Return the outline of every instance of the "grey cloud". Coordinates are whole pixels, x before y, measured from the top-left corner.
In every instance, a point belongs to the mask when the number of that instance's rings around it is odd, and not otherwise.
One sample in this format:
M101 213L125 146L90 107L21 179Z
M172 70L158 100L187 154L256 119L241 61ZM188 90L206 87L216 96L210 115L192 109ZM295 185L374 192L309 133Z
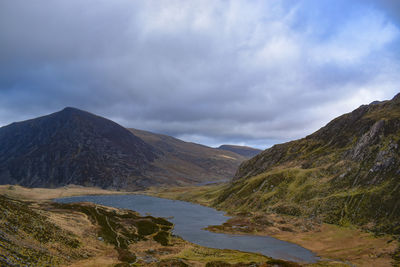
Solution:
M300 137L312 132L335 116L356 108L359 104L379 98L389 98L399 90L400 82L395 77L399 72L399 63L392 46L399 43L399 31L382 10L362 2L305 0L301 1L284 0L280 1L130 1L126 0L104 1L81 0L59 1L42 0L34 1L5 0L0 3L0 125L54 111L65 106L74 106L114 119L125 126L145 129L212 144L231 142L265 147L274 143ZM370 34L386 33L371 40L361 40L353 32L375 30ZM367 20L369 29L361 29L365 24ZM387 0L388 6L396 3ZM374 14L370 19L364 14Z

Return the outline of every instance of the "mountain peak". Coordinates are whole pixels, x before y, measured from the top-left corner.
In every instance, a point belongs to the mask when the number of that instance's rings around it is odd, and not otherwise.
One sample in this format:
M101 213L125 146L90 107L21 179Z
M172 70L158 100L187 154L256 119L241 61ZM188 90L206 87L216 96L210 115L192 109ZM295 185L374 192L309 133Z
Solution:
M64 111L82 111L77 108L68 106L63 109L61 110Z
M66 107L61 110L55 113L58 114L56 113L63 114L91 114L91 113L74 107Z
M10 125L0 129L0 183L20 184L26 186L59 186L71 183L75 184L119 188L141 188L152 183L145 175L145 171L149 168L151 162L157 157L155 149L120 125L107 119L76 108L66 107L61 111L42 117Z

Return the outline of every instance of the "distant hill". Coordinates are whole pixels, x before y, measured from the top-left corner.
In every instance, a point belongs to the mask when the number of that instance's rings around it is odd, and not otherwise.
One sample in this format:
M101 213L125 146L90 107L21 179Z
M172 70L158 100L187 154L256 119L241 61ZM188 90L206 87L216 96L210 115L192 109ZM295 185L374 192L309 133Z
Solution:
M157 177L157 179L164 179L169 180L173 179L185 183L199 183L211 181L225 181L233 177L238 166L242 162L248 158L233 152L218 149L180 140L170 136L134 129L129 129L134 135L139 137L146 143L152 146L162 153L153 163L154 168L147 173L152 177Z
M361 225L373 231L400 235L400 93L390 101L376 102L362 106L352 112L337 118L313 134L299 140L273 146L251 159L241 164L233 180L220 195L215 205L226 209L263 211L318 218L326 222L344 225L351 224Z
M222 145L218 147L218 149L230 151L236 153L245 157L249 157L250 158L255 156L261 152L262 152L262 150L253 148L251 147L244 146L230 145Z
M35 119L14 123L0 128L0 184L18 184L29 187L55 187L71 184L121 189L140 189L155 185L169 185L194 184L209 181L225 180L232 177L240 163L246 158L232 152L220 150L182 141L171 137L137 130L129 130L109 120L75 108L66 108L61 111Z

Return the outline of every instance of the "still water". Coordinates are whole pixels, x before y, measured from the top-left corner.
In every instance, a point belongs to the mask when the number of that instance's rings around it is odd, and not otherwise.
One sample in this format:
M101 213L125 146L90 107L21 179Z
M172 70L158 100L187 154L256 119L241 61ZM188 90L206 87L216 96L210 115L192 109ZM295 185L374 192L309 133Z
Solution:
M202 246L223 249L230 249L251 252L256 252L273 258L299 262L314 262L318 261L318 257L310 251L298 245L266 236L235 235L210 232L202 229L210 225L219 225L225 222L230 217L224 216L223 212L214 209L191 203L142 195L102 195L98 196L81 196L58 199L55 201L64 203L77 202L89 202L117 208L128 209L136 211L143 215L149 214L156 217L164 217L175 224L173 232L188 241Z

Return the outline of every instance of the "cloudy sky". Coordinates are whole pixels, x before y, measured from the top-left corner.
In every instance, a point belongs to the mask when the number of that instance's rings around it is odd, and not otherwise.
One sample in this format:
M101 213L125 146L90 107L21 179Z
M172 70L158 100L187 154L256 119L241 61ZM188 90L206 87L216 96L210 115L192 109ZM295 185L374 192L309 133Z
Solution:
M100 0L34 0L0 0L0 126L57 111L66 106L72 106L104 116L126 126L172 135L176 137L213 146L225 143L241 144L265 148L273 144L305 136L321 127L335 117L372 101L390 99L400 90L400 0L272 0L252 1L184 0L180 1Z

